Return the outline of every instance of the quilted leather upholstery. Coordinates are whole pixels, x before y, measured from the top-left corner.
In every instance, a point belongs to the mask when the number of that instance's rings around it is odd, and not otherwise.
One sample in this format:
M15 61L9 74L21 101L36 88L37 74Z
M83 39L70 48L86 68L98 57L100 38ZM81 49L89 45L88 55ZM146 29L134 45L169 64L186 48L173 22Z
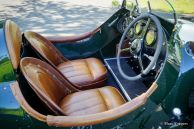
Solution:
M93 58L81 59L73 60L69 60L64 57L63 56L55 47L51 42L39 34L38 34L34 32L25 32L24 35L27 40L29 43L34 49L36 51L47 61L52 65L57 68L58 68L65 77L78 88L82 90L96 88L96 87L100 87L106 83L107 77L107 72L105 67L102 62L97 59Z
M82 92L78 92L68 95L60 102L60 106L61 108L65 113L66 114L70 116L78 116L82 115L93 114L103 112L117 107L125 103L125 101L121 95L116 88L108 86L101 88L83 91Z
M71 116L80 115L94 114L110 110L111 109L115 108L125 103L125 101L117 89L114 88L109 86L96 89L87 90L83 91L80 91L74 88L69 82L65 80L61 74L56 70L52 67L46 63L38 59L37 59L29 57L28 58L24 58L21 60L20 67L23 74L29 83L31 87L44 103L50 109L57 115L67 115Z
M89 58L85 59L82 59L65 62L61 64L58 66L57 67L61 72L68 80L74 84L80 89L87 89L96 88L105 85L105 84L107 77L107 71L105 67L103 65L101 61L95 58Z

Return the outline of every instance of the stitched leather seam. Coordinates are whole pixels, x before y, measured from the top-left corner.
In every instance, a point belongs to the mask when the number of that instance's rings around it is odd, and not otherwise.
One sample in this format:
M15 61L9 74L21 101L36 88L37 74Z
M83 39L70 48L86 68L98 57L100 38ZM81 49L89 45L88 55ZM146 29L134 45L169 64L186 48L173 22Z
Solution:
M91 109L100 105L103 105L103 103L95 103L95 104L87 107L81 108L79 110L68 112L67 110L66 114L69 114L83 111L84 110Z
M90 83L87 85L83 84L78 86L79 85L75 84L76 87L81 89L83 87L84 88L89 87L94 85L97 85L106 81L107 79L107 77L105 77L105 78L95 82L91 83ZM103 86L103 85L102 84L102 86ZM97 86L95 86L95 87L96 87Z
M85 63L87 67L88 68L91 75L92 75L92 79L94 80L94 76L93 73L92 73L87 61L86 59L85 62Z
M108 105L106 103L106 101L105 101L103 96L100 90L100 89L101 88L97 89L105 105L107 109L108 110L109 110Z
M59 67L60 63L57 67L62 68L74 67L75 66L84 65L84 62L80 62L80 63L75 62L71 61L73 62L70 61L70 64L67 63L62 66ZM63 63L62 62L62 64L63 64ZM65 65L66 65L66 66L65 67Z
M76 71L80 69L88 69L84 64L83 66L79 65L80 66L75 66L71 68L58 68L59 70L65 72L65 73L72 72L72 70Z
M84 74L74 75L70 75L72 76L63 75L66 76L68 79L81 76L86 76L91 74L88 73L82 73Z
M71 103L61 106L62 108L63 106L68 107L69 105L73 105L79 103L83 103L81 102L80 101L80 100L78 100L74 101L73 103ZM88 98L87 100L95 99L93 98L95 97L91 97L94 95L89 96L87 95L86 98ZM84 97L82 98L80 99L83 100L81 99L86 99ZM84 95L84 94L80 94L83 95ZM84 93L86 94L88 93ZM64 109L66 109L65 107Z
M64 74L71 73L91 73L87 70L83 71L85 72L82 71L80 72L79 69L71 69L67 71L61 70L60 71ZM82 70L83 70L83 69L82 68Z
M99 83L104 83L102 82L107 80L107 73L108 72L104 73L105 74L101 76L99 80L97 79L93 80L94 82L93 83L89 83L88 85L83 84L80 86L78 86L76 85L77 88L84 87L89 87L93 85L97 85ZM97 80L99 81L96 81ZM74 85L75 85L75 84L74 83Z

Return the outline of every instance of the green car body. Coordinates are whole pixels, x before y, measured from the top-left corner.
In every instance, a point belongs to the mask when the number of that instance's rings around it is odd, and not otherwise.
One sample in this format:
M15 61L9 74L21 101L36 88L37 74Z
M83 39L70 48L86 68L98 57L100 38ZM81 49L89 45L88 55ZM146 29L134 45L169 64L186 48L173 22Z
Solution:
M77 129L110 129L108 128L117 129L121 128L130 129L141 129L145 128L148 129L155 128L153 129L166 128L181 128L190 126L190 122L191 113L189 105L189 101L191 94L192 90L194 90L193 83L194 68L194 64L193 57L189 55L185 50L187 44L183 44L180 38L179 31L181 30L182 24L177 24L175 27L173 23L171 23L157 16L161 20L161 24L167 28L167 31L170 35L167 37L168 41L166 47L167 49L166 58L162 66L160 74L157 77L156 82L158 86L157 90L154 92L145 104L134 111L118 119L108 122L100 124L88 126L80 127L56 127L50 126L45 123L34 118L26 112L20 105L16 99L10 88L10 84L17 80L22 82L22 80L18 80L18 72L13 69L12 65L6 44L5 36L3 26L3 21L0 26L1 27L0 32L0 126L6 129L11 129L15 128L20 129L58 129L62 128ZM121 35L115 28L114 24L116 24L115 19L119 18L130 11L124 8L121 8L114 14L104 23L100 26L101 30L94 35L89 39L84 41L73 44L68 44L63 45L55 43L55 46L67 57L71 59L75 59L89 57L97 57L103 60L107 58L113 58L116 51L116 44L120 41ZM170 122L173 117L172 110L176 107L180 108L182 112L182 124L172 125L171 126ZM27 52L23 54L28 54Z

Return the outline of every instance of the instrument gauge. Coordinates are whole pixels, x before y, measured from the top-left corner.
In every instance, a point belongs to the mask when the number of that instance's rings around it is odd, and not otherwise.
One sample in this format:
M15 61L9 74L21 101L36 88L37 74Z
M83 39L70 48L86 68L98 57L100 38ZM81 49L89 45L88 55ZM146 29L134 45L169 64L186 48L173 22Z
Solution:
M135 34L138 35L142 32L143 28L143 23L139 22L135 25Z
M147 34L146 35L146 45L151 46L155 43L156 37L156 32L153 30L149 30Z

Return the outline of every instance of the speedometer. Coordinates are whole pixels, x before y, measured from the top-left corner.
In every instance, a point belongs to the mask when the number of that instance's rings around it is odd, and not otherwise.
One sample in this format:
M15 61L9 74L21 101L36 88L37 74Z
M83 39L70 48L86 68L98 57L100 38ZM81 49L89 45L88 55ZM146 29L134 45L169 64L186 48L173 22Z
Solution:
M153 30L149 30L146 36L146 45L150 46L153 45L156 39L156 32Z

